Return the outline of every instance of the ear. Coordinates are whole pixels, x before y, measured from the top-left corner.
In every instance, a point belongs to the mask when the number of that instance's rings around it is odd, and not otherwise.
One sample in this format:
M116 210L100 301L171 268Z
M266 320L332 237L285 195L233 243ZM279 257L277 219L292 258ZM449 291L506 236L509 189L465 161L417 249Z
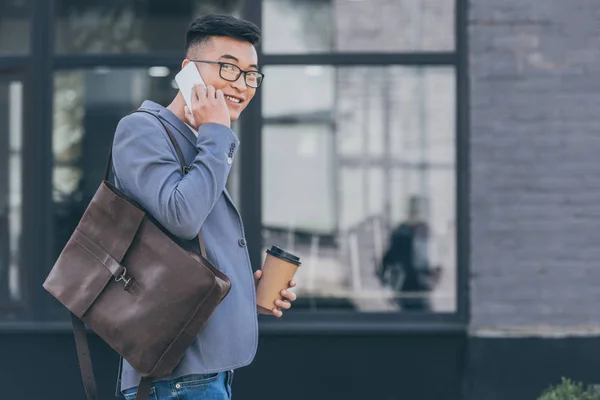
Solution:
M182 69L190 62L191 62L190 60L186 58L186 59L183 60L181 67Z

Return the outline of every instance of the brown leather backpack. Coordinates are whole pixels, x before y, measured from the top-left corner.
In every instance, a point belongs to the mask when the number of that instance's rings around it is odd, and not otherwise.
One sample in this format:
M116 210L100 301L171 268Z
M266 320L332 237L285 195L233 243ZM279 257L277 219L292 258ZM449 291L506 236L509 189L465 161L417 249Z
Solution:
M143 376L135 400L147 399L153 378L162 377L171 373L221 301L229 292L231 285L230 279L207 260L202 235L198 236L202 255L188 251L176 243L157 222L138 205L124 196L108 179L112 156L111 151L103 180L43 285L45 289L70 310L78 355L87 400L97 400L98 396L88 347L84 323L104 340ZM173 135L160 118L148 112L159 120L169 136L181 163L183 175L188 172L182 152Z

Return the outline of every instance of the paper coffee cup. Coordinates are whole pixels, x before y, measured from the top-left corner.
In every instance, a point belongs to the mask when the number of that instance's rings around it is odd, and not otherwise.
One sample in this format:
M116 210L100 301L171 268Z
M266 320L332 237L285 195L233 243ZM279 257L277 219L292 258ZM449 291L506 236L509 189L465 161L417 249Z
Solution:
M283 290L289 288L289 283L293 278L299 267L301 265L299 257L285 251L273 245L272 248L266 251L267 255L262 269L263 273L257 288L257 305L269 311L278 307L274 304L277 299L284 300L280 293Z

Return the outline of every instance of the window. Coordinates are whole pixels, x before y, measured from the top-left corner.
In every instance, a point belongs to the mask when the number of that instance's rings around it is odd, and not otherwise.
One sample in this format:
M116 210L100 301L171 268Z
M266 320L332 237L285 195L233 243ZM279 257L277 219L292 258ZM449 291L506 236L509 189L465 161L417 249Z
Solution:
M181 64L186 29L193 17L210 12L228 13L260 21L263 38L257 50L266 81L234 130L241 140L240 155L229 176L228 189L242 213L253 266L258 269L268 247L276 245L299 255L303 263L297 275L299 300L294 304L295 321L321 322L331 317L337 321L452 321L466 317L466 298L457 289L466 286L465 253L456 235L465 228L465 178L465 135L465 48L456 37L456 20L465 18L464 10L456 14L456 1L440 0L187 0L167 2L161 0L99 1L54 0L49 13L34 7L31 0L0 0L0 95L0 319L58 320L69 316L39 285L71 234L100 183L117 122L147 99L167 106L177 92L173 79ZM21 118L29 104L44 105L35 120ZM24 71L37 90L27 90L19 71ZM33 224L47 217L42 229ZM54 29L53 37L46 35L48 28Z
M144 100L151 99L160 104L168 105L177 92L173 85L173 75L178 71L163 67L139 69L116 69L98 68L87 70L63 71L55 73L54 86L54 119L53 142L54 165L53 174L53 194L55 226L54 251L56 259L78 223L81 216L97 189L103 175L114 132L119 120L126 115L139 107Z
M187 0L179 1L145 0L128 1L110 0L87 2L76 0L57 0L55 8L55 45L57 53L112 53L173 52L184 53L185 35L189 22L196 16L210 12L239 13L241 2L236 0L209 0L197 1Z
M454 49L454 1L446 0L263 0L264 52L285 54L294 53L364 52L440 51Z
M456 246L455 79L452 67L400 67L271 66L266 68L263 101L263 251L274 244L297 254L304 262L297 275L300 305L314 309L342 308L370 312L420 311L451 312L456 311Z
M11 320L16 318L22 313L23 299L23 279L25 275L20 262L20 245L22 228L21 224L22 186L21 174L22 168L22 140L23 130L22 126L23 108L23 85L21 81L4 76L0 76L0 311L0 318Z
M29 52L30 46L30 29L29 14L30 2L27 0L0 0L0 54L25 54Z

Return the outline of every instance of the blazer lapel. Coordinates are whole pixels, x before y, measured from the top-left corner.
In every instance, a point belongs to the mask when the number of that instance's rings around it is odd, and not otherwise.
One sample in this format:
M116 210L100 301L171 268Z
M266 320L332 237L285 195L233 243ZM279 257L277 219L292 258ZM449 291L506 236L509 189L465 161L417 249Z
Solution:
M238 211L237 208L234 203L233 200L227 190L226 188L223 192L226 199L235 210Z

